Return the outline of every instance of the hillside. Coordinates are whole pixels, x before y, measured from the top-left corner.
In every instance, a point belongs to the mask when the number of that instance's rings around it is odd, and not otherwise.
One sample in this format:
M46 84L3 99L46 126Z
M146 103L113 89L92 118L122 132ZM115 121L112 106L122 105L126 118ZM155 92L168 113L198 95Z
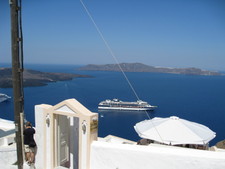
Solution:
M218 75L222 75L221 73L217 72L204 70L197 68L192 67L190 68L174 68L158 67L150 66L140 63L122 63L118 65L116 64L112 64L98 65L90 64L79 68L79 70L84 70L103 71L121 71L122 68L122 70L125 72L147 72L164 73L183 74L192 75L212 75L210 76ZM121 67L121 69L119 68Z
M42 72L34 70L26 70L25 68L23 75L24 83L24 87L39 86L43 86L48 84L46 83L60 81L71 80L74 78L76 78L91 77L87 75L72 74L64 73L52 73ZM0 68L0 88L11 88L12 86L12 69L10 68Z

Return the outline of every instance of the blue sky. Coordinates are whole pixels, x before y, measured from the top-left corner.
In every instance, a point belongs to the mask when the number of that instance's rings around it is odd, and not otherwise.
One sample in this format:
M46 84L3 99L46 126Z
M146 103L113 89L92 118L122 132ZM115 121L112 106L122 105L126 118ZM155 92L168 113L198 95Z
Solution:
M225 70L225 0L82 0L85 4L119 62L140 62L148 65L168 67L195 67L213 70ZM23 0L23 23L24 45L24 63L77 64L106 64L115 62L81 4L79 0ZM0 61L6 63L11 61L10 8L7 0L0 0Z

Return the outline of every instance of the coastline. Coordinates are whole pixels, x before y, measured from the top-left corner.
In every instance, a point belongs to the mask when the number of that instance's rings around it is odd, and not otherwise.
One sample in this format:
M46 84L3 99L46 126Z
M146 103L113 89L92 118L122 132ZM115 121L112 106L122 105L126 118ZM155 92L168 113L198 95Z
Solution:
M60 81L66 81L71 80L74 78L88 78L92 77L88 75L84 75L69 73L63 73L43 72L35 70L28 69L24 69L23 76L23 82L24 87L29 87L44 86L49 84L47 83L50 83ZM12 69L7 67L3 67L5 68L0 68L0 88L12 88Z

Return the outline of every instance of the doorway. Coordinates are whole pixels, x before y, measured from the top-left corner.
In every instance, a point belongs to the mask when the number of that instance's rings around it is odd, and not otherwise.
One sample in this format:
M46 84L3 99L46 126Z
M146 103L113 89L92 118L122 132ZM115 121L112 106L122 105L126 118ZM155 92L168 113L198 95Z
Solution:
M65 168L69 168L78 169L78 157L79 151L78 153L79 147L79 118L75 117L71 117L69 116L56 114L55 117L55 148L56 152L55 157L56 166L60 166Z

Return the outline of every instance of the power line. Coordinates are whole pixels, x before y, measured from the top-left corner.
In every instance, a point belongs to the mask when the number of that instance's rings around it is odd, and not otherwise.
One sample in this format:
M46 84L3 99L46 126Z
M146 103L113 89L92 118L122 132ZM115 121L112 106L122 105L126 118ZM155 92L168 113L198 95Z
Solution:
M129 80L125 73L120 65L118 60L112 50L108 43L104 37L102 33L94 20L89 11L85 5L82 0L80 0L81 3L87 14L94 25L97 31L104 43L108 50L110 54L113 58L121 71L127 82L135 95L138 100L140 100L135 90Z
M130 82L128 78L120 65L118 60L112 50L110 46L104 37L98 26L90 13L86 6L83 2L83 0L80 0L81 3L86 12L90 19L97 31L104 43L109 52L115 61L122 73L126 80L133 92L137 99L140 100L134 88ZM163 141L163 140L160 134L155 126L152 121L151 121L155 129L162 141ZM151 119L151 118L146 110L145 111L145 112L148 118Z

